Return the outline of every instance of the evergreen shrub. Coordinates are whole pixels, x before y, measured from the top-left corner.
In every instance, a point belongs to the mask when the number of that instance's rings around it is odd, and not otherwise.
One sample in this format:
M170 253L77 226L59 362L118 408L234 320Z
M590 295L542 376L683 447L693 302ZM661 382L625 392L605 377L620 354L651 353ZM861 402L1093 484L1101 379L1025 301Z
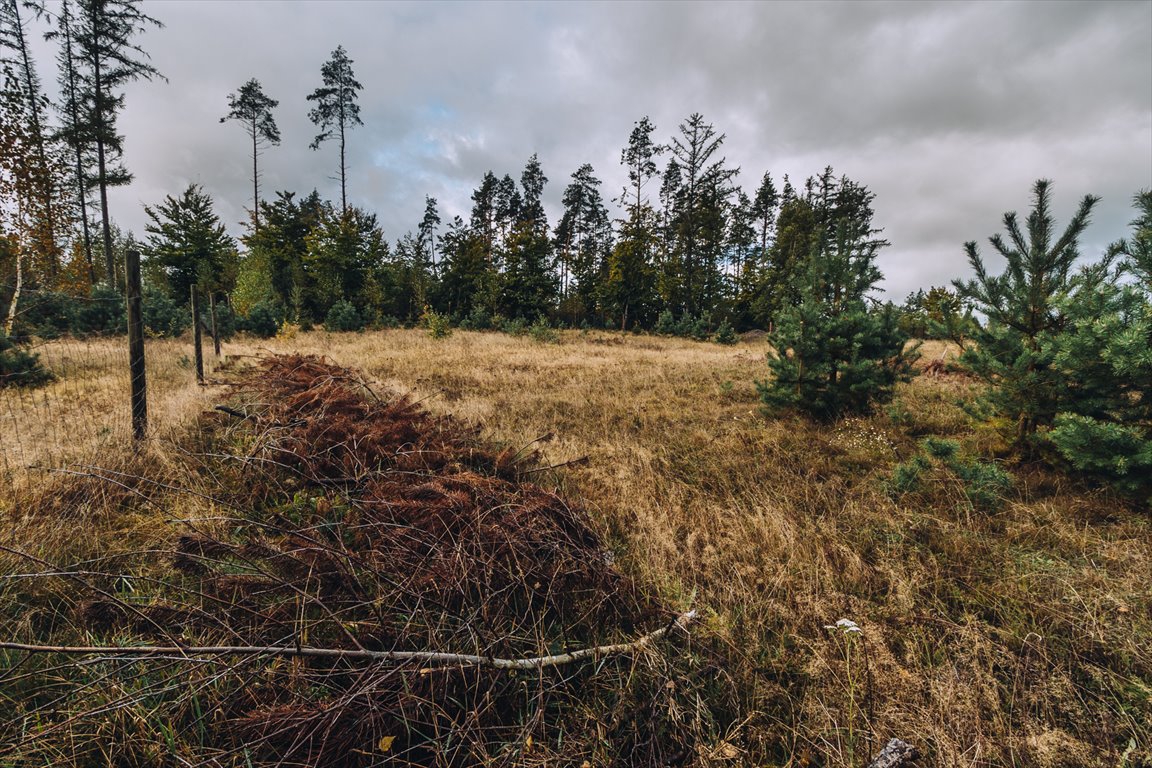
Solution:
M536 343L559 343L559 334L544 317L539 317L528 329L528 334Z
M242 329L261 338L272 338L277 334L283 321L283 313L278 305L270 301L259 301L251 307L247 316L240 324Z
M333 304L328 312L324 324L327 331L334 332L346 332L363 330L365 323L361 315L353 304L344 299Z
M191 317L188 309L179 305L164 291L146 289L142 298L141 311L145 333L154 337L175 337L180 335L191 326Z
M127 332L125 298L119 291L105 285L99 285L93 289L90 296L76 299L74 312L72 318L72 332L78 336L122 334Z
M821 235L806 258L800 280L799 303L783 310L769 339L773 349L768 362L773 378L756 384L762 399L769 409L794 409L820 421L832 421L851 414L867 414L875 404L891 401L896 383L910 378L913 353L904 350L908 337L900 330L898 312L891 302L877 307L869 295L882 275L874 263L878 252L888 242L875 238L879 231L871 227L873 194L849 179L832 180L828 171L821 179L819 218Z
M737 335L729 322L726 320L721 322L712 339L717 343L725 345L733 345L737 343L738 339Z
M421 322L428 330L430 337L434 339L445 339L452 335L452 327L449 315L439 313L426 306L421 317Z
M677 335L679 328L674 316L670 310L663 310L658 316L656 323L653 329L656 334L667 336Z
M29 388L41 385L55 379L54 375L42 365L37 354L28 351L17 344L0 331L0 388L11 387Z
M963 455L957 441L929 436L920 442L920 452L908 461L896 466L886 484L889 495L898 499L909 494L925 493L934 488L958 486L964 498L967 509L989 513L1000 511L1015 485L1010 474L994 463Z

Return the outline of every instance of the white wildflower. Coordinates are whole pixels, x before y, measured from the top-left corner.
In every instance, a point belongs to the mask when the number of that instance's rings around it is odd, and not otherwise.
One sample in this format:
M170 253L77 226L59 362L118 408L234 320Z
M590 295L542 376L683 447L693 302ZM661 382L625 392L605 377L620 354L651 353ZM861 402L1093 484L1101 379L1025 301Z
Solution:
M855 633L862 633L861 629L854 621L845 618L841 618L833 625L825 625L823 628L834 631L839 630L846 634Z

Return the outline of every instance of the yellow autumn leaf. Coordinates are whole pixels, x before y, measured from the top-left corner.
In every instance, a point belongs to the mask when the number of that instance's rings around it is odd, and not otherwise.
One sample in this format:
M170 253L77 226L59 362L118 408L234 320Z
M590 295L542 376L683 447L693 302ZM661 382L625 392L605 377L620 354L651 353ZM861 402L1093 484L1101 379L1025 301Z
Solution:
M533 743L532 735L528 735L525 740L525 751L530 751Z
M378 745L379 752L389 752L396 737L394 736L385 736L380 738Z

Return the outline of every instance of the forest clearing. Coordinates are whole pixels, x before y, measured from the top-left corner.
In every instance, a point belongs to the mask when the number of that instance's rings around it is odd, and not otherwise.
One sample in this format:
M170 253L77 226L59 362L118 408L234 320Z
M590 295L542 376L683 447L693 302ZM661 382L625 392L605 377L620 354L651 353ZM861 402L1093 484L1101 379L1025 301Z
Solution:
M996 432L973 426L960 407L977 385L953 370L900 384L890 406L825 427L794 415L765 415L753 381L766 378L766 341L753 339L730 346L646 335L566 331L543 343L526 336L458 331L440 340L416 329L358 333L312 332L226 343L227 361L199 388L189 373L186 341L149 341L153 433L138 453L128 440L77 431L80 403L97 403L111 424L127 395L111 353L90 342L91 370L46 386L59 422L24 423L19 457L5 456L14 493L3 509L3 606L0 639L50 646L151 644L161 622L186 645L282 645L360 646L370 636L406 650L531 657L632 640L694 609L695 624L639 651L518 679L482 669L432 673L419 661L339 669L305 658L115 660L0 652L4 711L0 765L179 765L312 764L863 765L892 737L917 746L925 765L1135 766L1148 764L1152 619L1152 538L1147 514L1034 463L1000 462L1012 485L966 470L998 452ZM510 508L547 511L500 523L508 562L483 561L456 532L457 572L416 589L421 570L407 560L403 590L375 570L374 600L396 608L388 626L327 581L337 567L299 557L303 533L326 540L345 558L367 546L350 533L384 493L417 505L481 487L508 495ZM324 431L276 437L293 423L287 407L318 408L350 398L348 408L419 427L370 444L365 436L326 443ZM377 472L343 457L426 442L454 468L393 464L394 472L448 473L439 490L373 489ZM322 363L269 355L315 355L355 371L292 383L292 372ZM923 481L907 489L893 479L917 456L935 457ZM304 593L278 594L288 550ZM16 390L0 390L0 421L18 412ZM348 694L379 668L371 704ZM38 348L49 369L75 341ZM559 560L528 545L542 541L568 541ZM459 617L486 609L490 638ZM411 683L445 674L441 697ZM235 622L226 628L185 616L206 611ZM943 341L922 347L921 366L941 358ZM34 483L22 483L17 466L39 465ZM952 455L926 437L957 442ZM351 389L325 390L347 374Z
M334 0L0 0L0 768L675 768L1152 768L1152 1L850 2L459 3Z

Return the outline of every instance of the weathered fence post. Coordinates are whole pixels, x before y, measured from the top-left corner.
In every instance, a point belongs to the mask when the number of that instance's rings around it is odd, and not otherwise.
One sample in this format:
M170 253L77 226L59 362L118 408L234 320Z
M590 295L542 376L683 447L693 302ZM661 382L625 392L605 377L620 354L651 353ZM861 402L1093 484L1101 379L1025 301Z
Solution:
M214 344L214 353L218 361L221 357L221 342L219 337L217 320L215 294L214 291L210 296L210 311L211 333Z
M197 291L197 287L194 283L191 288L191 309L194 344L194 358L197 382L201 385L205 383L204 372L202 346L202 338Z
M145 439L147 428L146 378L141 299L140 253L134 250L128 250L125 259L126 295L130 364L132 426L134 439L140 440Z

